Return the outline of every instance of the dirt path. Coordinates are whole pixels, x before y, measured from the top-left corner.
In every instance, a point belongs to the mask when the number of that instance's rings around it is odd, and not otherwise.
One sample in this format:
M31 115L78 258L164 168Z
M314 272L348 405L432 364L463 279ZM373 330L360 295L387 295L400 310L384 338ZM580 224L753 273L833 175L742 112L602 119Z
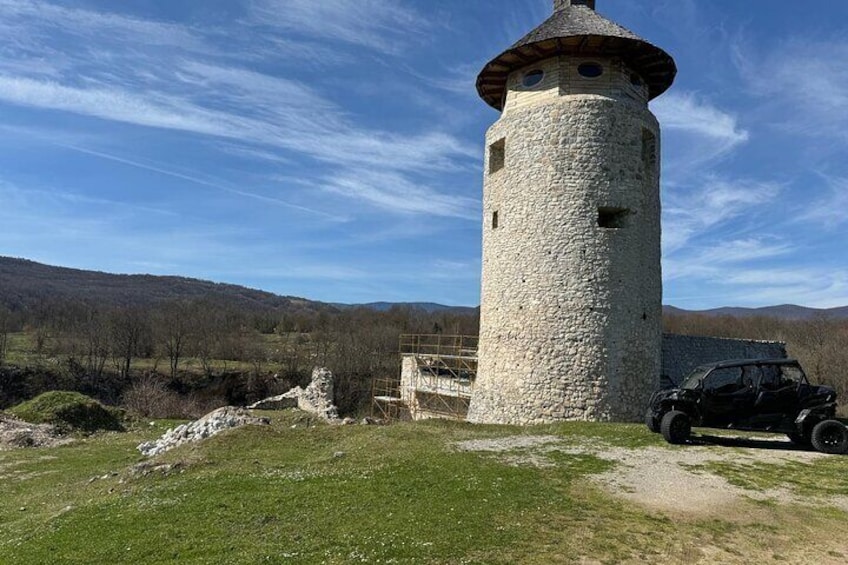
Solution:
M768 500L780 503L825 504L848 511L848 497L809 498L786 489L747 490L732 484L722 477L707 471L704 466L712 462L742 464L766 463L771 464L808 463L829 456L810 451L799 450L787 442L778 440L756 440L757 447L730 447L711 445L691 445L677 448L661 447L622 448L599 443L571 443L565 438L553 436L512 436L489 440L477 440L458 443L456 447L463 451L498 453L504 462L515 465L554 466L553 460L546 455L552 452L593 455L617 463L614 469L591 478L611 493L651 509L700 516L721 515L729 508L747 499ZM715 440L733 441L732 437L726 436Z

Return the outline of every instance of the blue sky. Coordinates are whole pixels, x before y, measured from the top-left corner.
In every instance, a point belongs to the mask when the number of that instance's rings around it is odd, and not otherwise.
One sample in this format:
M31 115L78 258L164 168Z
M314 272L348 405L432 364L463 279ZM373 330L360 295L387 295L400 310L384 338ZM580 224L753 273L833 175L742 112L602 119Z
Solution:
M246 285L278 293L334 302L423 301L472 306L479 302L481 185L484 131L499 116L476 96L474 81L482 66L550 14L551 0L0 0L0 254L65 266L121 273L175 274ZM833 0L813 2L760 0L598 0L598 11L669 51L678 62L679 77L670 91L651 105L663 125L664 303L692 309L794 303L821 308L848 305L848 2Z

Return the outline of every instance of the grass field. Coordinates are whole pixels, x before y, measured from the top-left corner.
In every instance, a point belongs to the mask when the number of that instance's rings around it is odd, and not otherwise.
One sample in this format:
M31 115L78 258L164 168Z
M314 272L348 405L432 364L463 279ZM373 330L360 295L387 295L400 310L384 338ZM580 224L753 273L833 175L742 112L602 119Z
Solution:
M173 422L144 423L128 433L110 433L79 439L73 444L57 448L0 452L0 564L104 563L484 563L803 562L812 555L817 563L848 561L844 529L848 513L827 506L746 501L723 516L675 515L649 510L611 495L589 477L608 470L615 464L597 456L564 452L549 453L554 465L517 464L502 455L457 450L457 441L520 435L554 435L566 442L634 448L675 449L637 425L569 424L538 428L474 427L460 423L430 422L379 427L323 425L296 411L271 413L273 426L243 428L164 454L141 469L137 443L160 436ZM830 492L848 496L848 458L835 456L803 466L727 467L712 470L751 490L772 486L776 480L790 489L809 489L822 480Z

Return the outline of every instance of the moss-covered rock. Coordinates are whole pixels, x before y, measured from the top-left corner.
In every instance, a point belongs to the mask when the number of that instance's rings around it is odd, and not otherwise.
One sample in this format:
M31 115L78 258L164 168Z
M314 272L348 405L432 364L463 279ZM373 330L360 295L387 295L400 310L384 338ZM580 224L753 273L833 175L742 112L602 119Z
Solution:
M97 401L80 393L63 391L54 391L42 394L31 400L18 405L8 411L15 416L28 422L40 424L51 424L61 431L66 432L80 431L85 432L92 432L104 430L123 431L122 419L120 411L106 407Z

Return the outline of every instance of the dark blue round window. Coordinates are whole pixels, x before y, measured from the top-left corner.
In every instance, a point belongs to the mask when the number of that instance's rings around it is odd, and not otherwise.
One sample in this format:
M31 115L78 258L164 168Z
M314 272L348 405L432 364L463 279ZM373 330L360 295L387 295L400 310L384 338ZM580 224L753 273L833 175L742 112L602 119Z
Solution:
M597 78L601 76L604 72L603 68L600 64L596 63L584 63L578 66L578 72L582 77L587 78Z
M527 88L535 87L541 83L545 75L544 71L539 69L535 70L532 70L526 73L522 80L522 85Z

